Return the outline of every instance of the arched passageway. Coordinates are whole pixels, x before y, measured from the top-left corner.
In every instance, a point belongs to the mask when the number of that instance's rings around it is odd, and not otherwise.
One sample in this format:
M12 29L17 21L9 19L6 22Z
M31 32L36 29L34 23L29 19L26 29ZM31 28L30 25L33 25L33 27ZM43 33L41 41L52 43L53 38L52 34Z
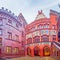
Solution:
M34 54L35 56L39 56L40 49L37 47L35 47L34 50Z
M50 56L50 48L46 46L43 48L43 55L46 56Z
M31 55L31 49L29 48L27 48L27 55Z

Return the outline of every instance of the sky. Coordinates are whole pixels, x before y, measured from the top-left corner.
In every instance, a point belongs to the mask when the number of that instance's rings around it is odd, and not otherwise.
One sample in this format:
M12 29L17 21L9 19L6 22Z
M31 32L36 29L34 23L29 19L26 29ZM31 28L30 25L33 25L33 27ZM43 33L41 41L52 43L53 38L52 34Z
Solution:
M35 20L36 15L37 17L38 11L39 9L40 11L43 10L43 11L47 18L48 17L49 19L49 15L50 9L54 10L58 12L60 12L60 8L59 8L58 4L60 4L60 0L0 0L0 10L2 6L3 7L6 9L7 7L7 9L12 11L12 13L16 13L14 14L18 16L21 12L22 13L28 24L29 23L30 23Z

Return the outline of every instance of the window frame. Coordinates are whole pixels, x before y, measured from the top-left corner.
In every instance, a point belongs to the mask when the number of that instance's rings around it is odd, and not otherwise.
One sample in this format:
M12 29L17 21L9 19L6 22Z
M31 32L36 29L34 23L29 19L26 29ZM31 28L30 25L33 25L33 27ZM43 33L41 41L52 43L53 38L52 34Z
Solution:
M12 20L10 19L8 19L8 23L11 24L12 24Z
M12 39L12 33L10 32L8 32L8 39ZM11 35L10 36L10 34L11 34Z
M19 52L19 48L18 47L14 47L13 52L14 54L18 54ZM18 53L17 51L18 49ZM16 49L17 49L17 50L16 51Z
M0 34L1 36L2 35L2 31L3 33L2 28L0 28L0 30L1 34Z
M19 41L17 40L19 40L19 35L15 34L15 40Z
M12 54L12 47L10 46L6 46L6 53L8 54ZM10 52L9 53L9 49L7 53L7 48L10 48Z
M1 24L0 25L0 26L3 25L3 19L0 19Z

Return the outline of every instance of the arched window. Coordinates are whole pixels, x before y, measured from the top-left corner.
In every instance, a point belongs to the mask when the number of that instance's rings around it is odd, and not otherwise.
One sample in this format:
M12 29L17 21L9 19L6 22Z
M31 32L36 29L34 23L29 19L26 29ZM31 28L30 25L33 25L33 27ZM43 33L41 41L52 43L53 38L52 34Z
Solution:
M49 35L49 30L41 30L41 35L45 34Z
M39 43L40 41L40 37L38 36L36 36L32 39L34 39L33 42L35 43Z
M27 40L27 44L31 44L32 42L32 38L28 38Z
M44 28L49 28L49 24L44 24Z
M38 29L43 29L43 26L42 25L38 25Z
M41 38L43 42L48 42L49 40L49 36L42 36Z

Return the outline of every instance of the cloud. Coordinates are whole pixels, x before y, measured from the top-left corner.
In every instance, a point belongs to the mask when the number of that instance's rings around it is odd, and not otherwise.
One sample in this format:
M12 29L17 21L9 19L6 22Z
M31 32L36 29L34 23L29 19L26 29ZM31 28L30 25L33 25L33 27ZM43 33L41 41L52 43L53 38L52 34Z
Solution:
M4 7L7 8L16 14L16 15L19 15L20 12L22 12L25 18L27 20L28 23L32 22L35 18L37 14L37 11L42 9L44 11L44 13L46 13L47 14L47 12L49 12L49 9L52 8L52 7L56 9L55 6L58 7L56 6L59 2L58 1L60 1L60 0L0 0L0 7ZM57 10L58 10L58 9ZM44 11L45 10L45 11Z

